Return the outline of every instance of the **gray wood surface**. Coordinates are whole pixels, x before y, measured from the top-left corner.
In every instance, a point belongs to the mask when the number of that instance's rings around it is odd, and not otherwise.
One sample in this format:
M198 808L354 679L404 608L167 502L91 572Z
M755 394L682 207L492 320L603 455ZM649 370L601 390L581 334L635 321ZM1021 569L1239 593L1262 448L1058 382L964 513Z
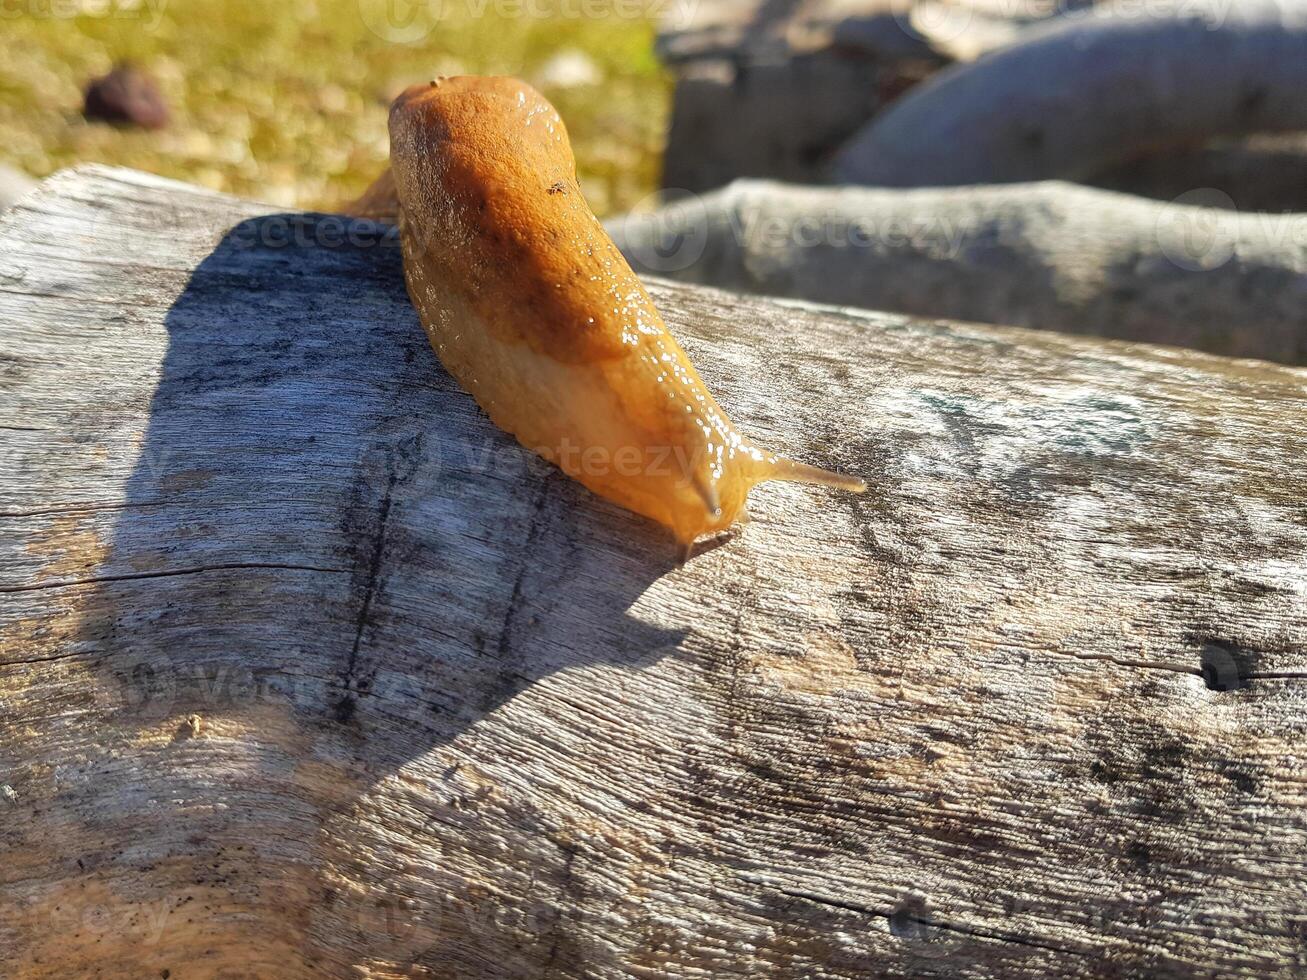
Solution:
M873 488L861 499L788 484L761 487L743 533L679 567L669 538L517 452L437 366L404 295L397 252L361 223L287 214L132 172L91 168L59 175L0 220L0 936L6 977L795 977L1295 976L1307 968L1307 427L1307 372L1164 349L738 298L702 288L655 283L654 298L736 423L781 452L864 475Z

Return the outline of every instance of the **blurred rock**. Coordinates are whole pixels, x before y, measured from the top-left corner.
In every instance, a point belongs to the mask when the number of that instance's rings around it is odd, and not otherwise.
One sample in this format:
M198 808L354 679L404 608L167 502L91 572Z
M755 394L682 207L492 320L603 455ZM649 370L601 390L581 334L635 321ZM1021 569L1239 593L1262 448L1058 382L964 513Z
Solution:
M23 172L4 164L0 164L0 214L6 210L18 200L36 186L37 181Z
M88 119L149 129L160 129L167 125L169 118L168 109L155 81L147 74L131 65L123 64L114 67L108 74L90 82L85 91L83 114Z
M331 83L319 87L315 93L314 101L318 108L325 113L336 115L345 113L349 107L349 95L341 86Z
M853 14L833 25L831 35L836 45L847 50L857 51L886 60L904 58L929 58L932 53L925 37L913 29L910 21L901 14L878 12L867 15Z
M1015 42L1028 27L1059 17L1074 16L1087 12L1103 0L1058 0L1054 2L1015 2L1011 0L917 0L911 8L908 20L911 31L941 53L960 61L972 61L989 52Z
M595 62L585 53L576 49L568 49L559 52L549 59L536 74L535 80L541 87L570 88L596 84L602 80L602 74Z
M663 186L699 192L717 187L743 176L810 182L819 180L832 153L883 106L939 68L946 60L909 27L905 0L803 0L781 4L755 0L703 0L684 23L664 22L658 38L658 53L677 75L670 131L664 163Z

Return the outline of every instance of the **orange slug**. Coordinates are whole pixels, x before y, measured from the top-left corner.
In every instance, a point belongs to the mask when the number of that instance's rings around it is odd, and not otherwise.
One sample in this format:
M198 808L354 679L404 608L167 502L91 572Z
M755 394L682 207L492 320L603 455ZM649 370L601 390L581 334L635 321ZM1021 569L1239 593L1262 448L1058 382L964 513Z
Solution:
M645 289L584 201L565 125L547 99L515 78L464 76L438 79L403 91L390 110L391 167L350 210L355 215L398 220L407 289L438 358L499 427L599 495L666 525L687 549L700 536L725 529L743 515L748 493L757 482L787 479L861 492L864 481L805 465L760 449L735 429L664 324Z

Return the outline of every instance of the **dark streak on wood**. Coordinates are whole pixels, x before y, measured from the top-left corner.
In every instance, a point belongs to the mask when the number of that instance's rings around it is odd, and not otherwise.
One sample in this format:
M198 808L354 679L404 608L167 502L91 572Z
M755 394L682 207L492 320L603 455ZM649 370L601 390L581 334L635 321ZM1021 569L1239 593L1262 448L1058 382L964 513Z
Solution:
M335 719L345 724L353 718L356 706L357 684L356 671L359 651L364 631L368 624L368 617L381 573L387 525L389 518L396 476L393 470L388 479L387 487L379 507L376 537L364 585L354 637L342 676L342 696L335 709Z

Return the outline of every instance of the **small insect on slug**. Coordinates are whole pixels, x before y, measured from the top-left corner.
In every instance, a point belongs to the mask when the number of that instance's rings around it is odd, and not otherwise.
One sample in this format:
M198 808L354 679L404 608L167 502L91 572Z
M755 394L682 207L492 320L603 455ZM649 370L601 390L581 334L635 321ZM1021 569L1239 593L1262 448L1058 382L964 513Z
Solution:
M861 492L864 481L802 464L757 448L734 428L666 327L651 298L581 196L567 132L555 108L530 86L511 77L447 77L407 89L390 110L391 168L348 210L360 216L398 219L407 289L438 358L498 426L599 495L668 526L686 549L700 536L726 529L743 514L750 488L766 480L791 480Z

